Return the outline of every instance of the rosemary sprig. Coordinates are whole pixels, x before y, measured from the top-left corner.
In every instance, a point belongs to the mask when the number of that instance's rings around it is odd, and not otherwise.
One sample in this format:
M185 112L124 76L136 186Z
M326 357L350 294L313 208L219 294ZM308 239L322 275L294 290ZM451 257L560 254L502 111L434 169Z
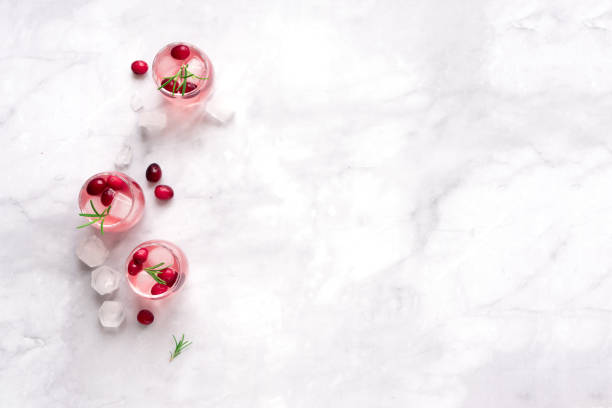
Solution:
M184 334L183 334L180 341L177 341L176 337L174 335L172 336L174 340L175 344L175 348L174 352L170 352L170 361L171 361L175 358L182 353L182 351L190 345L193 343L189 341L185 341L184 336Z
M108 216L110 212L111 206L106 207L102 213L99 213L95 207L92 200L90 200L90 204L94 213L93 214L87 213L79 213L79 215L84 217L93 218L93 220L77 227L78 229L86 227L95 223L99 221L100 223L100 231L103 236L104 233L103 226L106 216Z
M183 64L180 68L178 72L174 75L170 77L164 77L162 81L162 85L158 87L159 91L172 81L178 78L183 79L183 83L178 86L182 88L181 93L182 97L185 95L186 89L187 78L194 77L200 80L207 80L209 77L201 77L196 75L192 73L188 70L188 64ZM178 93L178 88L177 90L173 85L172 94Z
M167 285L167 283L162 279L158 277L158 275L164 268L165 270L164 262L162 262L158 264L150 267L144 268L145 271L158 283L165 285Z

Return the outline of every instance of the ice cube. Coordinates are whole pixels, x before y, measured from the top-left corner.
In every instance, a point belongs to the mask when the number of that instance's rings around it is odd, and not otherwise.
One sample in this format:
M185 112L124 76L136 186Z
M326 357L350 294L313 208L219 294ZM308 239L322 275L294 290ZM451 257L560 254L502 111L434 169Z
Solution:
M215 95L212 100L207 103L206 108L207 117L215 123L220 126L225 125L232 121L234 117L235 113L232 102L228 97L224 96Z
M120 192L117 192L114 197L112 202L110 212L109 210L109 215L121 219L125 218L128 214L131 208L132 204L132 199L128 196Z
M171 252L167 249L163 247L159 246L150 250L147 259L146 263L149 264L146 266L154 266L161 263L164 263L163 267L168 267L172 266L174 262L174 258Z
M124 168L130 165L133 156L132 149L130 145L124 144L121 148L117 155L115 159L115 166L118 168Z
M120 276L119 272L114 269L107 266L102 266L92 271L91 279L91 285L93 289L101 295L109 294L113 292L118 288L120 280Z
M142 109L144 105L142 97L138 94L134 94L131 99L130 102L130 106L133 111L136 112Z
M76 254L81 261L91 267L102 265L109 255L109 251L105 246L101 239L94 235L90 235L78 244L76 251Z
M105 301L99 309L98 313L98 317L100 322L102 326L111 328L115 328L121 325L121 324L125 318L125 314L124 309L122 303L115 301Z
M140 113L138 122L138 126L146 129L153 130L157 130L162 129L166 126L167 120L166 113L159 111L149 111Z

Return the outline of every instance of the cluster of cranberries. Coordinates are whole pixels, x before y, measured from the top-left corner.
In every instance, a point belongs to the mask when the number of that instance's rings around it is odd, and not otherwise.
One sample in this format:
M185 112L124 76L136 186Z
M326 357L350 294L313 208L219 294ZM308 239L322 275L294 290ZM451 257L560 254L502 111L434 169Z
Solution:
M148 166L146 173L146 177L149 182L156 183L161 179L162 173L161 167L157 163L153 163ZM161 200L167 200L171 199L174 195L174 191L170 186L166 185L159 185L155 187L154 193L157 198Z
M111 175L106 179L99 177L92 179L88 184L86 188L87 193L92 196L96 196L100 195L101 203L107 207L112 203L117 191L124 189L126 187L126 183L120 178L116 176Z
M158 295L163 293L173 286L177 279L178 273L171 268L166 268L158 272L154 272L157 276L159 278L165 282L165 284L157 283L151 288L151 295ZM132 259L128 265L128 273L133 276L136 275L142 271L144 262L145 262L148 256L148 250L145 248L141 248L134 252Z

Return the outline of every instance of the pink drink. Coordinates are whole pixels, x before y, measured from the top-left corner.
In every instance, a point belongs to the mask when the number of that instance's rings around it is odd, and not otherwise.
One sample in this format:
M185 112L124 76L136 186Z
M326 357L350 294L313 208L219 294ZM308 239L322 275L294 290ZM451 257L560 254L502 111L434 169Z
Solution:
M175 245L167 241L159 240L152 240L140 244L131 252L127 259L126 264L127 278L130 286L134 292L140 296L151 299L161 299L169 296L179 290L184 283L188 272L188 262L184 253ZM130 272L130 264L135 260L135 253L143 248L147 250L146 260L139 265L140 270L137 272ZM166 276L172 276L173 272L175 274L171 281L169 280L165 283L161 283L150 275L155 274L158 278L167 279ZM155 294L155 290L161 288L164 292Z
M195 75L186 79L187 82L193 84L192 90L186 89L184 96L182 93L184 80L179 76L177 79L179 89L172 93L173 89L171 85L169 90L161 87L160 92L172 102L186 106L192 105L200 102L204 100L211 94L213 87L213 79L214 75L212 63L208 57L203 52L193 45L186 43L172 43L167 45L158 52L153 62L152 69L153 79L157 88L158 88L168 81L166 79L174 76L181 71L181 67L185 66L188 71ZM189 54L187 58L183 59L176 59L171 54L171 50L178 45L185 45L189 50ZM199 79L194 76L196 76L208 79Z
M104 218L103 227L103 231L124 231L129 229L139 222L143 215L145 199L141 188L136 181L123 173L119 172L103 172L95 175L89 178L84 184L80 191L78 200L81 213L89 214L94 212L91 203L100 214L109 207L108 215ZM91 195L86 191L89 184L93 179L100 178L107 181L114 176L113 190L115 194L109 206L102 203L102 194ZM91 225L100 230L100 221L97 221ZM87 217L90 222L95 219ZM107 185L104 190L111 188Z

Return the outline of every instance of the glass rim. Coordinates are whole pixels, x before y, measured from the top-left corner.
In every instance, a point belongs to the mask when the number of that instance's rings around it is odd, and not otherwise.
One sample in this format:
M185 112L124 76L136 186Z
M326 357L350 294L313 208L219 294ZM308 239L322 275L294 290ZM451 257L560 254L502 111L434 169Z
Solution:
M133 211L135 207L135 199L134 188L131 183L131 178L125 174L120 172L112 171L102 172L95 174L86 180L81 189L79 193L79 211L87 211L80 207L81 198L84 193L90 181L98 177L103 176L109 176L111 175L119 177L128 187L130 194L131 201L130 208L126 216L122 218L117 222L113 224L108 225L109 231L111 231L117 226L121 225L131 216ZM101 222L97 221L90 225L95 226L99 226ZM90 221L93 220L89 217L85 217Z
M183 266L181 263L180 257L177 250L184 254L180 248L170 241L158 239L151 239L143 242L134 247L130 252L125 263L126 274L129 274L127 268L135 252L139 249L153 244L167 249L172 255L178 266L177 275L178 273L177 281L165 292L158 295L142 295L135 290L129 278L127 280L129 285L133 292L142 297L153 300L162 299L179 290L183 283L184 277L184 273L182 272Z

